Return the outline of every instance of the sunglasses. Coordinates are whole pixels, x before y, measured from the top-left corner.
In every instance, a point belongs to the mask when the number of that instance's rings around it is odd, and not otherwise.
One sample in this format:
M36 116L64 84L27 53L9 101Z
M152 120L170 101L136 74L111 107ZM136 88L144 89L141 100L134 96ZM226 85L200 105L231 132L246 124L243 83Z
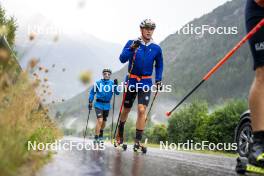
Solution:
M144 29L149 30L154 30L155 28L150 26L146 26L145 28L144 26Z

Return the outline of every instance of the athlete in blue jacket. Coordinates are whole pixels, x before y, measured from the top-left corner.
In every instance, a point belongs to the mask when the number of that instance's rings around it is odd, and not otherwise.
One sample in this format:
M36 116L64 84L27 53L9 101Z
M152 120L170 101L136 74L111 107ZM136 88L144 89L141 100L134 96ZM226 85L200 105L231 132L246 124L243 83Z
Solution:
M93 105L94 96L96 95L96 100L94 105L97 118L96 126L95 131L95 141L98 142L102 140L103 138L103 131L106 123L110 108L111 108L110 103L113 93L114 93L119 96L119 92L117 88L118 81L115 79L114 81L110 80L111 70L109 69L104 69L103 72L103 79L100 80L96 82L90 91L89 102L89 110L91 110Z
M134 150L142 149L144 146L140 143L145 126L146 114L146 109L149 103L151 92L150 88L152 85L152 77L153 67L155 67L155 82L157 87L160 88L161 84L163 68L163 60L162 51L159 45L155 44L152 39L153 32L156 26L154 22L149 19L145 19L140 25L141 37L136 40L129 40L125 46L120 56L121 63L125 63L128 62L128 74L127 79L128 89L125 95L124 108L122 112L115 143L118 145L123 145L123 136L124 126L129 114L136 96L138 96L138 115L136 125L136 132Z

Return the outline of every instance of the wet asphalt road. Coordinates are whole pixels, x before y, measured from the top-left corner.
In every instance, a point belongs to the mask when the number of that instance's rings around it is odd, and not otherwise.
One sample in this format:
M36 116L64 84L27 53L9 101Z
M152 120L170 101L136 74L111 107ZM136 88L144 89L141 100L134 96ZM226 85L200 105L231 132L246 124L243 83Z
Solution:
M60 151L53 157L52 161L43 167L36 176L104 176L169 176L211 176L211 175L218 176L237 175L234 170L236 162L235 163L235 158L187 152L183 152L167 151L154 148L148 148L148 151L146 155L135 153L132 150L132 146L128 146L128 150L124 151L114 148L111 144L106 144L106 149L93 151L84 150ZM83 139L70 138L72 139L67 138L63 140L81 140Z

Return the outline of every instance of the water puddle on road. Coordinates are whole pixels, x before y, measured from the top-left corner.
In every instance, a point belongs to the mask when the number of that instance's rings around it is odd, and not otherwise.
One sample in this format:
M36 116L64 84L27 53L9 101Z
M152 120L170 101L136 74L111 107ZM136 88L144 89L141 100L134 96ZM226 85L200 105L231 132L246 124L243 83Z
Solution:
M106 144L105 150L78 150L66 151L62 150L53 156L53 159L38 172L37 176L63 176L67 175L76 176L141 176L169 175L167 176L176 175L182 176L193 175L199 175L203 176L210 175L237 175L230 169L225 171L224 169L214 168L202 163L200 166L191 162L192 158L189 158L190 162L184 162L183 160L179 160L179 155L168 153L161 151L158 152L157 149L149 149L146 155L135 153L132 150L132 146L128 146L128 150L124 151L115 148L110 144ZM191 156L187 156L187 158Z

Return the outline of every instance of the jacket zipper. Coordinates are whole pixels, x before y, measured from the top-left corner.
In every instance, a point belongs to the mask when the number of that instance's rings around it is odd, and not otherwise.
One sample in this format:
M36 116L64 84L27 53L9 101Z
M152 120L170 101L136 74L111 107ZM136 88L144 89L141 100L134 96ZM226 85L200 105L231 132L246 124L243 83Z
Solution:
M147 48L145 44L144 50L144 54L142 66L143 66L142 69L141 76L143 76L144 66L145 61L144 63L146 56L146 48Z

